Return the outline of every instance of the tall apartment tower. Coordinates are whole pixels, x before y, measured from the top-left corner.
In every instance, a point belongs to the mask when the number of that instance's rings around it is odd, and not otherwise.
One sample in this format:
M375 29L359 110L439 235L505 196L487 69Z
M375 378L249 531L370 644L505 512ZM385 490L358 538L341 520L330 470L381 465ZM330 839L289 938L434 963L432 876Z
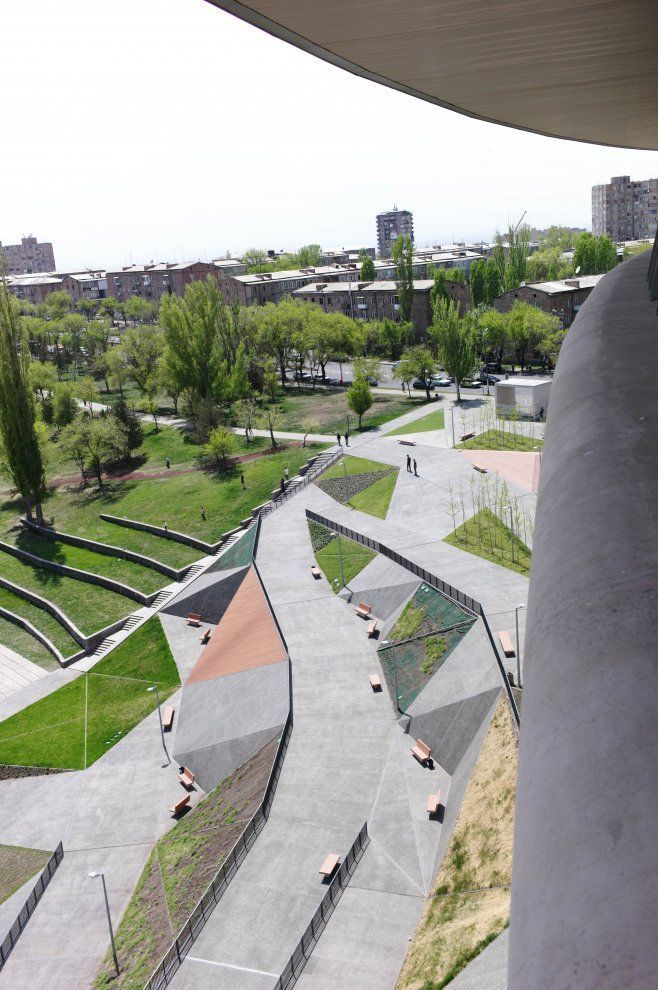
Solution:
M398 210L396 206L392 211L381 213L376 216L378 253L380 258L390 258L395 240L402 235L409 236L414 242L413 221L413 214L408 210Z
M610 183L592 187L592 229L595 236L607 235L614 241L620 241L655 238L658 222L658 178L635 181L631 181L629 176L612 177Z
M21 238L21 244L13 245L0 245L0 252L4 253L8 275L14 275L29 274L43 272L52 272L55 268L53 245L47 242L39 243L35 237L30 236Z

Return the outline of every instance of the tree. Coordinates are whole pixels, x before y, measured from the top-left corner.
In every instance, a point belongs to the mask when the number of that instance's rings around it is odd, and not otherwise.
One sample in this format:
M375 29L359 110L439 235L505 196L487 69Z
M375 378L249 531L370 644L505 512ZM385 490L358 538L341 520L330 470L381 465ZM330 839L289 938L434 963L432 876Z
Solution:
M244 344L240 343L237 350L236 360L231 372L228 383L228 396L230 400L246 399L251 394L251 388L248 371L248 361Z
M436 370L437 363L431 351L425 346L416 346L404 352L398 370L398 375L404 382L410 382L416 379L420 381L425 389L428 402L431 397L430 391L431 379Z
M552 225L540 234L540 238L541 250L557 249L561 252L570 250L574 244L574 233L572 229L564 226Z
M159 432L158 419L159 408L154 394L150 394L141 401L139 405L139 410L148 415L152 416L156 433Z
M396 282L399 305L399 319L404 322L409 322L412 317L414 289L413 284L413 247L411 239L407 234L396 239L393 249L393 259L396 265Z
M93 419L93 405L98 399L98 388L93 378L86 376L78 381L75 389L77 396L83 403L83 405L88 406L90 415Z
M435 269L433 277L434 283L430 292L430 298L433 311L440 301L449 301L451 297L447 287L447 277L445 268L440 267ZM473 268L483 263L481 262L475 262Z
M0 437L5 465L24 503L27 515L31 518L34 508L39 525L43 523L42 502L46 490L44 457L36 420L36 402L29 378L29 365L30 359L27 335L22 325L18 304L9 290L4 277L0 277Z
M76 309L80 311L84 315L87 320L91 320L95 314L99 306L99 300L96 300L82 297L75 304Z
M118 390L121 396L123 396L123 387L130 380L131 374L131 370L127 363L126 355L123 348L119 345L112 347L103 355L102 362L103 373L107 378L108 382L114 385Z
M74 391L71 385L65 382L61 382L56 385L53 393L53 419L59 431L73 422L77 415L78 409Z
M57 376L55 367L50 363L37 360L29 363L29 380L34 391L38 393L42 403L48 393L52 392L57 382Z
M114 320L117 312L119 311L120 305L118 300L114 296L110 296L100 301L100 312L107 316L112 320Z
M527 261L529 253L531 237L531 228L526 224L513 226L509 225L508 232L508 241L509 245L505 280L504 284L507 289L518 288L526 279Z
M378 341L385 356L396 361L401 355L405 347L413 338L413 324L409 322L402 323L385 318L376 323Z
M449 376L454 378L457 402L461 401L460 386L473 375L477 362L477 357L468 325L460 318L458 305L451 302L440 304L434 315L433 323L428 332L436 344L439 358Z
M130 369L131 375L143 395L147 395L156 386L158 364L162 353L164 342L162 334L158 328L150 326L143 326L138 329L134 328L129 329L123 336L121 345L126 365Z
M300 336L306 325L306 313L305 308L308 304L299 300L284 298L279 305L267 303L259 309L256 315L258 322L258 345L262 352L274 358L278 365L282 388L286 383L286 373L290 361L297 348Z
M63 449L73 457L79 457L82 451L86 463L96 476L99 489L103 487L102 473L108 464L125 456L127 443L126 431L122 424L113 416L94 418L83 417L70 424L63 432L61 442Z
M268 357L263 366L263 391L271 402L275 402L278 396L279 390L279 382L274 363L272 359Z
M363 378L357 378L347 391L347 406L358 416L358 425L360 430L362 424L362 417L372 406L373 400L371 388L367 381Z
M498 266L493 259L487 259L485 266L485 283L486 287L485 302L490 306L496 298L503 292L503 284L501 281Z
M583 232L576 240L573 259L574 271L579 275L588 275L596 273L597 263L597 249L596 238L589 232Z
M473 307L488 303L486 278L487 262L483 260L477 260L472 263L470 275L471 279L470 290L471 288L471 303ZM441 301L447 301L448 295L447 293L440 296ZM436 286L436 275L435 277L435 286L432 290L432 294ZM435 308L433 299L433 310Z
M362 253L360 257L361 263L361 271L360 273L362 281L370 282L374 281L376 277L376 273L373 259L369 255Z
M216 281L209 276L206 281L195 281L187 285L183 297L165 293L161 301L160 321L164 331L171 373L175 378L181 391L189 391L198 408L205 407L212 401L219 387L223 357L218 325L225 319L225 305Z
M72 300L68 293L64 291L52 291L46 296L45 305L48 315L50 319L58 320L71 311Z
M160 386L164 391L172 400L174 408L174 415L178 416L178 403L181 392L180 382L171 364L169 350L165 347L158 364L157 375Z
M320 427L319 420L313 417L307 417L302 421L303 441L302 446L305 447L308 435L312 433L319 433Z
M282 416L281 409L277 406L271 405L263 411L260 421L263 429L269 429L271 441L273 449L278 447L274 432L280 424Z
M554 337L549 347L561 346L561 339L558 335L563 328L559 317L545 313L537 307L521 301L516 301L507 316L507 325L510 342L514 348L515 358L523 371L526 364L527 351L542 350L544 338Z
M308 267L314 267L319 265L321 256L321 246L318 244L308 244L303 246L298 249L295 261L299 268Z
M154 322L156 315L153 305L149 300L144 299L139 296L133 296L122 307L124 315L124 319L128 319L141 324Z
M207 443L203 447L206 458L219 465L226 465L229 457L235 450L237 445L235 436L231 430L225 426L218 426L210 432Z
M605 273L615 268L618 262L616 247L610 238L606 236L601 236L597 238L596 251L596 274Z
M137 415L133 410L129 408L123 396L120 396L118 400L114 405L112 411L112 415L120 422L126 433L126 452L129 456L133 450L137 450L142 445L144 437L144 433L142 425Z
M244 398L234 403L233 412L237 425L244 429L246 442L250 443L250 435L253 431L253 423L257 413L257 406L253 399L249 398Z
M266 251L262 249L253 247L247 249L242 256L242 262L246 267L249 274L259 273L267 270L268 258Z

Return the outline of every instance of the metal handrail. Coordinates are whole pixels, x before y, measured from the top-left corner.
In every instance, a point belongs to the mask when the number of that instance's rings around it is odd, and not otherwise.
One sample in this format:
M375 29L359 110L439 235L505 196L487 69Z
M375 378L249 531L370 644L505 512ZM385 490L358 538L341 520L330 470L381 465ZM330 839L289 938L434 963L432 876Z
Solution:
M3 941L0 945L0 971L3 967L21 935L41 898L64 856L62 841L61 841L44 867L26 901Z
M343 456L343 451L340 449L329 457L322 461L319 465L315 465L293 485L291 484L282 492L259 510L259 517L264 517L273 511L304 488L324 471L335 463L339 458Z
M287 990L294 986L302 972L344 889L347 885L362 855L370 840L365 822L332 880L324 896L275 985L274 990Z

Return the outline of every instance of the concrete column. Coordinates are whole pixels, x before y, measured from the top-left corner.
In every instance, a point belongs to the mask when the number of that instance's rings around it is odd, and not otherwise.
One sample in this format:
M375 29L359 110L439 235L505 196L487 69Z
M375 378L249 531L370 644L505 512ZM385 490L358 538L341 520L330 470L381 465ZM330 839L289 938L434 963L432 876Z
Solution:
M643 990L658 986L658 937L655 929L658 889L658 318L647 292L648 253L620 265L600 282L580 311L563 347L552 387L538 505L528 612L510 934L509 989L519 990Z

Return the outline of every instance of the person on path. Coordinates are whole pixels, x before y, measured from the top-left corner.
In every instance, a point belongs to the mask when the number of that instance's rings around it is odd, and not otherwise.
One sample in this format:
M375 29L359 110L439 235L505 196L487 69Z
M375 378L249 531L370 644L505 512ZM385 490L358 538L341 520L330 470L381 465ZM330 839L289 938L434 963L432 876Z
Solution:
M411 458L409 454L407 454L406 459L406 467L408 472L411 473Z
M206 516L205 507L202 506L201 509L201 517L203 521L206 521Z
M163 523L163 528L165 533L169 532L168 531L168 528L167 523L165 520Z
M286 466L284 470L284 474L285 482L287 483L289 479L289 468Z
M283 494L285 490L285 479L282 477L280 481L280 490L281 494Z
M413 461L413 471L415 476L418 477L417 468L417 463L415 459Z
M240 472L240 478L242 489L246 489L244 474L242 470Z
M346 432L344 436L345 436L345 446L349 446L349 433Z
M340 433L337 433L336 436L338 445L341 446L341 437Z
M170 457L168 456L166 456L166 468L169 469L170 467Z

